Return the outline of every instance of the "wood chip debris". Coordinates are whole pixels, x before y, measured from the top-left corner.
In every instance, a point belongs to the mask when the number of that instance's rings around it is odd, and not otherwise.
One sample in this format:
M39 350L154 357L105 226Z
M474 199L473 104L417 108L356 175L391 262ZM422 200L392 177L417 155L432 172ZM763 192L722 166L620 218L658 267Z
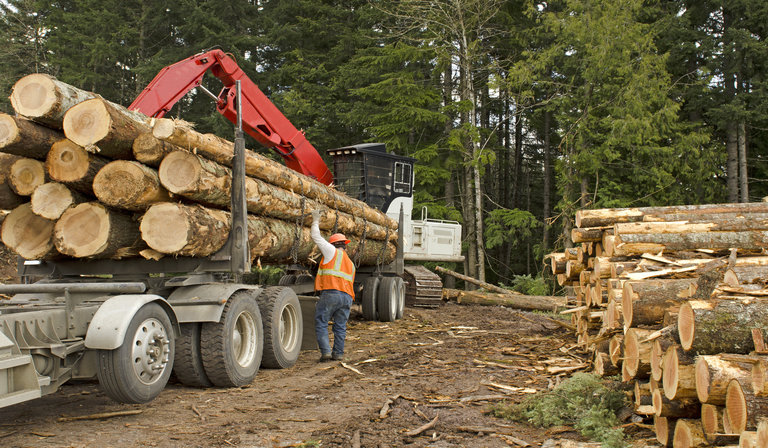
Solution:
M85 420L94 420L111 418L120 416L124 416L137 415L143 413L143 410L127 410L123 411L120 411L101 413L70 417L61 417L56 420L59 422L67 422Z
M434 419L424 425L420 427L407 432L404 435L408 437L414 437L419 435L425 431L429 430L435 426L439 418L439 414L437 414Z

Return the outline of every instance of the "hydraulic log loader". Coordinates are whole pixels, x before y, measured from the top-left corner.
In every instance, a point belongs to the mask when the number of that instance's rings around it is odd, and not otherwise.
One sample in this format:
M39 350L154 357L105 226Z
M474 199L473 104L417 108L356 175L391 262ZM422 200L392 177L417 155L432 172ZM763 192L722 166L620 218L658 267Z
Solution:
M209 258L168 257L158 260L131 259L115 260L19 260L19 275L24 279L41 279L33 283L0 286L0 293L12 297L0 303L0 408L52 393L68 380L97 378L105 393L118 402L143 403L154 399L166 385L172 370L185 385L229 387L251 383L260 367L289 368L297 361L302 346L310 346L315 339L311 331L304 337L303 324L311 325L315 299L301 295L313 292L312 275L292 273L281 278L280 286L268 287L250 284L243 278L252 270L247 237L247 213L245 201L244 132L282 156L287 166L326 184L334 183L343 192L381 210L399 220L397 257L392 264L360 268L356 277L356 294L366 318L393 321L402 316L407 282L413 305L431 305L440 300L440 279L419 267L405 267L405 261L461 261L459 223L428 219L424 209L420 220L411 219L414 159L386 153L383 144L357 145L331 150L336 174L335 179L316 150L268 99L227 54L218 49L201 53L163 69L129 108L151 117L162 117L187 93L196 88L215 98L217 111L236 124L232 195L232 226L226 246ZM210 70L224 85L218 96L202 87L202 78Z

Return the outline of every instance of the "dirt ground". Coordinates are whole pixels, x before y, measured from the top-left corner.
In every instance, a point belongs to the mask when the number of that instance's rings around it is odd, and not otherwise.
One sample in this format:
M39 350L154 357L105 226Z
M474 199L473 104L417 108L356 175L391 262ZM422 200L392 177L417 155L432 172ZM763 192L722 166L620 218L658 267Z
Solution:
M359 308L354 306L349 324L345 362L319 363L317 351L304 351L294 368L283 370L261 370L255 382L247 387L231 389L192 389L171 382L156 400L146 405L119 405L105 396L94 382L64 385L56 394L0 410L0 447L108 447L141 446L166 447L286 447L290 446L361 447L483 447L532 446L558 446L561 439L581 440L577 433L566 427L544 430L486 415L485 411L503 398L516 403L533 392L553 386L585 363L570 332L554 324L546 316L503 308L446 304L436 309L406 308L404 319L393 323L363 321ZM62 418L133 409L141 413L98 420L58 421ZM634 428L635 446L652 445L650 431ZM434 421L434 426L416 435L406 434Z

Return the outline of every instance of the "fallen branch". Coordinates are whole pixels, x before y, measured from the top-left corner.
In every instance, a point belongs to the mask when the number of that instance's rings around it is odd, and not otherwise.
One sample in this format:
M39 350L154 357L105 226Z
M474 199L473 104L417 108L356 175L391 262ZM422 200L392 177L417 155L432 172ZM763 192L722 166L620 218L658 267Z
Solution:
M359 375L363 376L363 373L361 372L357 369L343 362L341 362L342 367L343 367L352 371L358 374Z
M111 418L121 416L137 415L143 413L143 410L127 410L123 411L119 411L102 413L71 417L61 417L56 420L59 422L67 422L85 420L94 420Z
M433 420L420 427L410 431L406 432L404 435L408 437L414 437L434 427L439 417L438 413Z

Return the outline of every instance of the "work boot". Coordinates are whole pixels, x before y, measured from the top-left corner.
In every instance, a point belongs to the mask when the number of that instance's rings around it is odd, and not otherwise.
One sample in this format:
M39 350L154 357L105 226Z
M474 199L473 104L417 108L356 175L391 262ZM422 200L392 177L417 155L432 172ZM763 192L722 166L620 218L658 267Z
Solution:
M343 354L341 354L333 353L331 356L332 360L339 361L343 361Z
M331 355L329 354L322 354L320 358L319 357L319 362L328 362L332 360L333 359Z

